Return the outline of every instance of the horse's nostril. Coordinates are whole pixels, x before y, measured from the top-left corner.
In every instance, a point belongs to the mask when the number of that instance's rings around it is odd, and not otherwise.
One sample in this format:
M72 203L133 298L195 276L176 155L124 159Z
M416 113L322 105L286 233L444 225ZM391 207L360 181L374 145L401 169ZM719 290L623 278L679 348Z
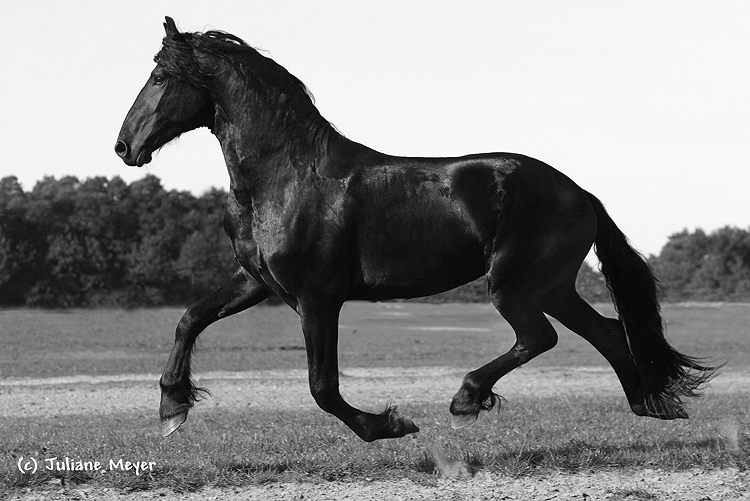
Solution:
M130 149L128 144L122 140L118 140L115 145L114 149L117 155L124 158L128 155Z

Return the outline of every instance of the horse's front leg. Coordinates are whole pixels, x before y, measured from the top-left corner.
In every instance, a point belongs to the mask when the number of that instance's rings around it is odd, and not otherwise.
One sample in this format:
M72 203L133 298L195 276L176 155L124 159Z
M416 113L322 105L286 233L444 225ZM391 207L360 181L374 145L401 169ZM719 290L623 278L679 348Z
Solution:
M160 415L163 436L171 435L186 419L188 412L196 400L201 389L197 388L191 380L190 358L196 338L204 329L217 320L249 308L266 299L270 294L269 290L240 269L233 275L231 279L214 292L190 306L184 314L176 329L174 345L160 380L161 392Z
M338 321L341 304L326 302L301 300L299 304L299 312L306 344L308 363L310 390L320 408L334 415L342 421L361 438L368 442L385 438L397 438L420 430L411 420L399 416L395 406L389 406L382 414L371 414L352 407L341 396L339 390L339 373L337 355Z

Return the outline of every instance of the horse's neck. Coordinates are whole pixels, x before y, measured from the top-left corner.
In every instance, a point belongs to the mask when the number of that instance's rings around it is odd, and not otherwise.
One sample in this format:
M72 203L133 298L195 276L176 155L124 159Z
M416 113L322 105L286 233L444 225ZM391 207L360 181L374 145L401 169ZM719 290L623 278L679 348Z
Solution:
M277 193L291 182L312 173L318 176L337 178L346 177L354 166L361 166L383 162L386 156L358 143L346 139L327 121L323 118L307 96L298 95L282 96L274 101L263 98L237 84L238 80L224 79L222 88L214 93L221 96L217 108L213 131L221 143L231 182L231 189L249 193L253 199L263 198L264 193Z
M317 169L329 163L340 143L347 141L316 112L312 114L307 110L302 111L303 119L308 118L312 123L290 121L289 117L296 117L300 114L279 112L275 110L260 110L251 103L234 104L226 104L217 110L213 132L220 142L229 173L232 190L239 189L250 192L255 199L265 192L276 191L284 184L303 175L311 169Z

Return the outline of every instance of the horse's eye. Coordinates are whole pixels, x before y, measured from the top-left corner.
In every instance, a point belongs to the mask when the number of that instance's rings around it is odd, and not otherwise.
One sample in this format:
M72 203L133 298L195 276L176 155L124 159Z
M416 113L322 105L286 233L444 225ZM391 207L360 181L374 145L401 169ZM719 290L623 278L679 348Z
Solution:
M165 82L165 78L162 76L154 76L154 85L161 85Z

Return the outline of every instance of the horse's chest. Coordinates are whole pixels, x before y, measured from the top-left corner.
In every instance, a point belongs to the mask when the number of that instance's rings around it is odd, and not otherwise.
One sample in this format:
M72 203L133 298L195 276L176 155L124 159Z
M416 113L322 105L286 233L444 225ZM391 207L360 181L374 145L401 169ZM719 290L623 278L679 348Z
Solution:
M279 256L289 257L303 252L304 248L298 234L300 230L299 219L300 212L287 207L280 207L274 204L261 204L246 207L235 202L228 205L225 221L225 228L232 244L236 260L251 273L261 275L271 267L279 260Z
M230 197L224 219L224 228L232 247L235 259L245 268L251 271L251 268L257 268L257 257L258 252L257 245L254 238L252 229L253 213L240 205Z

